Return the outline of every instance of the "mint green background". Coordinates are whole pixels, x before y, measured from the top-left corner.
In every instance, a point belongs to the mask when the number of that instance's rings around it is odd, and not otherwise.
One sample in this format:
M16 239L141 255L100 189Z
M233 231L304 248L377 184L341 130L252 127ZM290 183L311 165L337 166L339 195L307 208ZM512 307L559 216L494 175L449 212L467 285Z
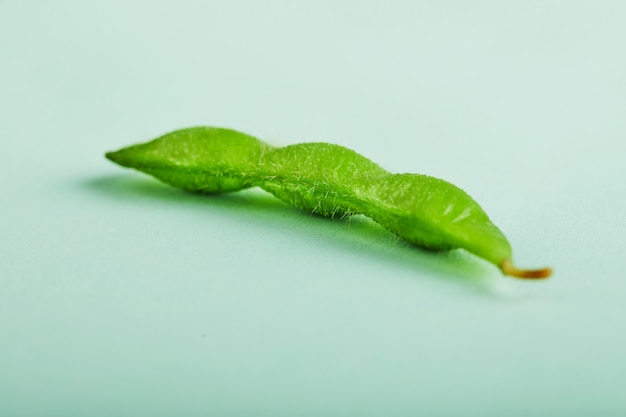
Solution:
M351 1L108 2L2 0L0 12L0 416L626 416L626 220L626 48L625 1ZM182 193L105 161L102 152L155 137L172 129L202 124L237 128L279 145L320 139L351 147L393 171L426 173L448 179L473 195L511 239L520 267L553 265L556 275L546 282L525 282L502 277L493 267L465 253L433 254L411 248L365 219L334 223L299 212L256 190L211 198Z

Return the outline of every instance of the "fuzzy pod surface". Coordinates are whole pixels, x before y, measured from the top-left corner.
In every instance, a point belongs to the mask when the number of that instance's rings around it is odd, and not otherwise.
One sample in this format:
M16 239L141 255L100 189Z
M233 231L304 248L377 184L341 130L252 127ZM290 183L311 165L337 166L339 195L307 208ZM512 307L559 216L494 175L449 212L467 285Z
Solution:
M309 212L331 218L362 214L371 218L388 230L413 244L433 250L464 249L498 266L504 274L521 278L546 278L552 273L549 268L526 270L516 268L512 262L512 249L507 239L475 200L460 188L444 180L421 174L394 174L354 151L339 145L320 142L295 144L283 147L275 147L249 135L234 130L214 127L194 127L171 132L151 141L106 153L106 157L119 165L141 171L175 187L194 192L211 193L232 192L256 186L261 188L287 203Z

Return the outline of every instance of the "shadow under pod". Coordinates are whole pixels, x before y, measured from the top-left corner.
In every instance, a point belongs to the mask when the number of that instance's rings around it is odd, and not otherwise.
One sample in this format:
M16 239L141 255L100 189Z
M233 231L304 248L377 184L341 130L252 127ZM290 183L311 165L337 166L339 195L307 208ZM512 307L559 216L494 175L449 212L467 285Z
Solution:
M210 215L230 217L275 229L277 223L290 230L301 229L308 239L316 239L322 244L333 247L341 251L358 254L393 264L395 268L406 268L417 274L421 272L443 277L448 281L461 283L475 287L489 293L494 280L503 279L493 266L463 250L457 250L442 252L434 252L417 247L389 232L367 217L360 215L339 219L330 219L307 213L286 204L271 195L257 188L230 193L218 194L203 194L186 192L169 186L147 177L141 177L130 174L120 174L90 179L81 183L82 186L113 198L132 202L141 199L147 199L167 204L175 204L181 207L209 210Z

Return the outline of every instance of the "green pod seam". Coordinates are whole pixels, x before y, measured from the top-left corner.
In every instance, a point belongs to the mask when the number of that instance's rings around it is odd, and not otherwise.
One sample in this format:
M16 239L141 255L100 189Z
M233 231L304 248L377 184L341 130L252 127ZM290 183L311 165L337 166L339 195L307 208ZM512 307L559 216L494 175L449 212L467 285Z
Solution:
M120 165L147 173L166 183L185 190L210 193L228 192L258 186L286 202L304 210L331 218L360 214L368 216L390 231L413 244L433 250L446 250L462 248L500 267L504 274L522 278L545 278L551 274L551 269L519 270L511 263L511 247L505 236L491 221L479 204L460 188L441 179L419 174L392 174L358 153L341 146L327 143L305 143L276 148L252 136L228 129L208 127L195 127L171 132L152 141L107 153L106 157Z

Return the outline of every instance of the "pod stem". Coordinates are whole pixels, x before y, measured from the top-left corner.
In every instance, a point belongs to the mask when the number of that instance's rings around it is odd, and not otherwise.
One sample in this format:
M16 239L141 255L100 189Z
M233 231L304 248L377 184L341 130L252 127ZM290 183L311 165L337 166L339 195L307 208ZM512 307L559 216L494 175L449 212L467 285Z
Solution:
M502 272L506 275L518 278L527 279L541 279L548 278L552 273L552 268L547 268L531 270L525 270L516 268L512 262L511 259L507 258L500 265Z

